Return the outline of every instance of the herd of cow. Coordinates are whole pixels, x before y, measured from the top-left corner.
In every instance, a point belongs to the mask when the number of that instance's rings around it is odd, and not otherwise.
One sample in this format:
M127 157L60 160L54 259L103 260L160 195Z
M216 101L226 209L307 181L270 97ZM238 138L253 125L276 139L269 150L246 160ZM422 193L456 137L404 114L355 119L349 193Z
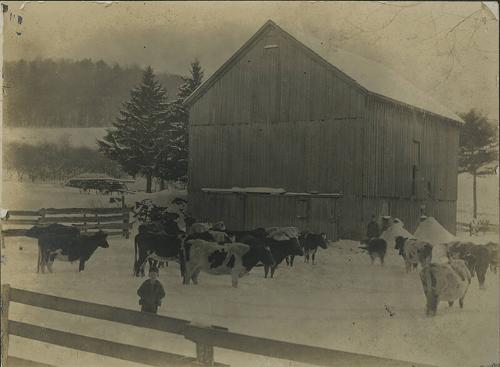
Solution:
M433 317L436 313L438 304L442 301L448 301L450 308L457 299L461 308L463 307L463 302L472 278L477 275L479 288L483 290L488 268L497 275L498 244L491 242L484 245L479 245L469 242L455 241L440 243L432 243L407 236L396 235L391 238L395 244L395 248L404 260L405 268L407 273L421 265L420 276L427 302L426 314ZM362 241L360 248L368 252L373 265L375 259L379 258L382 265L384 264L384 259L387 249L387 236L383 234L378 238L372 238ZM401 225L399 219L394 219L394 223Z
M160 267L172 260L180 264L180 275L184 284L197 283L201 271L214 275L225 274L231 275L233 287L237 287L239 278L248 273L256 266L264 266L264 277L273 277L278 266L285 260L288 266L293 266L295 256L304 256L306 262L315 263L315 256L318 248L327 249L326 234L301 231L294 227L257 228L247 231L233 231L226 228L223 222L212 223L198 223L181 209L179 214L153 205L149 202L136 204L136 214L142 221L134 240L134 276L144 276L146 265ZM383 234L378 238L372 238L362 241L360 248L368 252L372 265L377 257L383 266L388 244L393 242L403 259L407 273L421 265L420 275L427 301L427 315L435 315L438 302L447 300L450 306L458 299L461 308L472 277L477 274L480 288L484 288L486 273L489 267L496 275L497 269L497 244L477 245L457 241L443 244L436 244L396 235L389 240ZM105 248L109 247L106 233L99 231L92 234L82 234L76 227L53 224L46 226L34 226L25 235L38 239L39 249L38 270L44 272L46 266L51 273L55 258L73 262L79 260L79 271L83 270L86 263L98 247ZM178 225L183 222L183 229ZM401 223L396 219L393 223Z

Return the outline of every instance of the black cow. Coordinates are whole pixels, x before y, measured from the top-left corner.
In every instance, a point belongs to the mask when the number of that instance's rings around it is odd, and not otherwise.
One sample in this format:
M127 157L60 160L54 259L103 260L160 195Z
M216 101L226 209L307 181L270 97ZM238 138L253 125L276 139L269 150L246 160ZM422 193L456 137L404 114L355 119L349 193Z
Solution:
M492 253L489 246L477 245L470 242L458 242L460 241L448 244L448 254L450 258L460 259L464 261L472 277L477 274L479 286L480 290L485 288L484 284L488 268L491 264L492 258Z
M384 239L378 238L371 238L363 240L360 243L366 246L360 246L361 249L367 251L371 259L371 264L374 264L375 258L379 257L382 267L384 264L384 259L386 254L387 248L387 243Z
M38 225L31 227L25 234L25 236L38 239L42 234L48 234L48 233L52 234L73 235L79 235L80 231L77 227L71 226L67 226L56 223L51 224L42 226Z
M323 233L319 234L308 232L302 232L299 237L299 241L300 245L303 250L305 257L304 262L308 264L310 256L312 259L312 264L315 265L315 255L319 247L323 249L327 248L326 234ZM286 258L286 262L288 266L293 266L294 258L296 256L291 256Z
M34 226L28 230L25 234L27 237L39 239L41 235L46 234L56 234L73 236L77 236L80 234L80 230L76 227L71 226L67 226L56 223L51 224L39 226L40 225ZM39 243L39 250L37 264L37 273L39 273L44 262L42 256L41 248Z
M249 235L242 237L241 242L252 247L258 246L265 247L269 247L274 261L272 265L264 263L265 277L266 279L271 269L270 277L273 278L275 271L280 263L288 256L303 256L304 252L296 238L293 238L285 240L276 240L269 238L261 238Z
M105 232L99 231L90 235L75 235L61 234L45 233L40 235L38 240L39 248L41 255L41 263L43 273L45 264L52 273L52 264L56 258L62 260L73 262L79 260L79 272L84 271L85 262L89 260L98 247L108 248L107 235Z
M137 234L135 240L134 276L144 276L144 269L147 261L152 266L154 262L173 260L179 261L179 255L182 244L182 236L146 232Z

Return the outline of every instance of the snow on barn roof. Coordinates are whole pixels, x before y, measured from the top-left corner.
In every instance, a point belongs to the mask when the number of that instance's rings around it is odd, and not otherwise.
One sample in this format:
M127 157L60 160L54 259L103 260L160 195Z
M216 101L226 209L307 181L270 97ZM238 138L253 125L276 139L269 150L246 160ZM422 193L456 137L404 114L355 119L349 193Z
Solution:
M341 49L330 50L322 45L318 45L315 50L333 65L370 92L383 97L387 97L395 101L400 102L431 112L458 122L464 122L459 116L416 87L410 82L399 75L395 71L380 63Z
M453 112L430 97L389 68L382 64L355 54L339 49L331 50L326 47L326 42L311 42L312 49L299 41L272 21L268 20L243 46L185 100L185 105L191 105L225 73L266 31L273 28L278 30L284 36L301 47L312 56L326 64L361 89L375 96L423 110L456 122L463 123L462 119Z

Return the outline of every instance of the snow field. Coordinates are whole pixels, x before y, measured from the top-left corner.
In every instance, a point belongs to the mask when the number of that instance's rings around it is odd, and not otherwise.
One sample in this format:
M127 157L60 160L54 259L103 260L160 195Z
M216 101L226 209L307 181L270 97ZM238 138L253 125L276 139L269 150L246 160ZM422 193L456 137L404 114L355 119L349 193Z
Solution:
M340 241L317 253L318 265L304 264L302 257L296 257L293 269L281 264L273 279L264 279L262 267L256 268L247 276L240 279L239 288L233 290L229 276L213 276L201 273L199 285L181 285L178 264L170 263L168 268L161 270L160 279L168 292L159 314L225 327L234 332L329 348L446 366L477 366L498 361L498 278L488 271L485 291L478 290L477 278L473 279L462 310L441 302L436 318L425 318L425 299L417 271L405 274L402 260L394 249L389 248L385 266L371 265L368 255L359 251L355 241ZM37 242L26 238L7 238L5 252L7 264L2 267L2 282L16 287L64 297L138 310L136 290L144 279L132 277L133 251L133 238L111 237L109 250L99 248L87 264L85 272L77 273L77 265L55 261L53 274L36 274ZM71 332L190 356L194 356L194 344L179 336L20 305L12 304L10 314L12 319ZM136 364L11 337L10 351L12 355L34 359L42 356L44 362L62 366L96 366L136 366ZM301 366L296 363L216 349L216 360L238 366Z

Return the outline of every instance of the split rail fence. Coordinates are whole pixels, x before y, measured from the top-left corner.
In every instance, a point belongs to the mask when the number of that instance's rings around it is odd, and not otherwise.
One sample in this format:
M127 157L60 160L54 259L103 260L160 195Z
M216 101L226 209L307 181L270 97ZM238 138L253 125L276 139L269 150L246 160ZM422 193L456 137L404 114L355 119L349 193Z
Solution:
M126 208L44 208L39 210L9 210L9 216L1 221L1 237L2 247L4 247L4 237L17 237L24 236L28 229L35 225L47 225L53 223L70 224L78 228L83 232L87 232L97 230L102 230L110 235L121 235L128 239L132 225L130 222L130 209ZM13 226L18 228L13 228L3 229L7 226L9 227Z
M333 366L337 367L348 366L385 366L418 367L426 365L316 347L233 333L222 327L197 325L185 320L70 299L58 297L10 287L8 284L3 284L1 292L2 365L6 367L31 366L36 367L52 367L40 362L9 356L8 352L10 335L73 349L151 366L229 366L214 361L214 347L240 352L321 366ZM9 307L12 302L97 319L110 321L163 332L180 335L195 344L196 358L167 352L129 345L52 329L9 319Z

